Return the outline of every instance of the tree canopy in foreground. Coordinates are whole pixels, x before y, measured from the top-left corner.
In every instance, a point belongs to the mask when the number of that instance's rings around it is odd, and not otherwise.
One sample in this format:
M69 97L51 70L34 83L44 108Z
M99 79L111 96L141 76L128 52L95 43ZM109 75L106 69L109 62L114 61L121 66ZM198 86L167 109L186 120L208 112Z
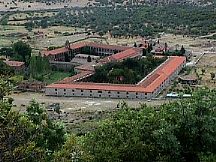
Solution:
M195 93L191 99L183 100L163 105L155 109L142 104L141 109L132 109L125 104L123 105L121 110L114 115L110 119L103 121L99 128L92 132L91 132L86 136L84 145L90 152L93 156L95 162L106 161L123 161L121 162L130 161L141 161L150 162L154 161L173 162L191 162L216 160L216 90L202 90Z
M181 100L154 108L144 105L139 108L134 109L128 106L125 103L121 104L121 109L115 113L109 118L102 121L97 129L88 133L84 136L76 136L66 133L64 126L49 119L46 113L40 105L33 100L28 107L26 113L20 113L12 109L12 102L4 101L0 101L0 161L8 162L11 161L50 161L81 162L85 161L96 162L138 162L142 161L149 162L212 162L216 160L216 91L207 89L202 89L193 94L193 98Z

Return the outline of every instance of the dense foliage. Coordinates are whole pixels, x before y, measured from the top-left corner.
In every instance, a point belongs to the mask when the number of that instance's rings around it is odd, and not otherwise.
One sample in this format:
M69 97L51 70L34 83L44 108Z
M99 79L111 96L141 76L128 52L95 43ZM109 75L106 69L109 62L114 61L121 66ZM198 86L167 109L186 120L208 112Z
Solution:
M153 57L149 54L147 57L137 60L139 59L127 59L121 62L115 62L109 63L101 67L97 68L96 67L95 74L88 80L90 81L102 83L106 83L127 84L133 84L137 83L163 62L166 60L166 57L162 58L157 58Z
M30 68L30 76L35 79L38 80L42 81L44 80L44 76L45 74L49 74L51 70L49 62L47 58L46 57L38 56L32 56L30 59L29 70Z
M8 57L12 60L21 61L25 62L28 65L30 57L31 57L32 47L31 49L30 45L22 41L17 41L19 42L15 42L12 46L13 47L4 47L0 49L0 55Z
M31 56L32 49L29 44L26 43L22 41L19 41L13 44L13 48L12 49L14 50L15 54L16 54L21 57L22 60L20 60L28 64L29 60Z
M216 91L202 90L201 92L195 93L191 99L187 100L183 100L165 105L160 106L158 110L142 105L141 110L133 110L123 103L122 109L114 115L111 119L103 121L99 128L93 132L89 133L86 137L85 146L94 157L94 162L123 161L141 161L150 162L155 161L178 162L191 162L206 161L202 159L216 160L216 108Z
M42 107L38 106L40 105L33 100L27 109L27 113L22 114L18 112L11 110L12 105L7 102L0 102L0 144L0 161L6 161L4 162L15 161L44 161L49 159L52 154L55 150L60 149L66 139L64 127L61 124L51 121L45 113Z
M215 108L216 104L216 90L203 89L193 94L192 98L186 100L182 100L163 105L157 108L149 107L145 105L141 105L139 109L133 109L122 103L119 110L106 120L102 121L96 129L88 133L84 136L78 137L67 134L63 125L52 121L41 106L37 102L32 101L24 113L20 113L12 109L12 104L13 100L9 98L8 101L0 100L0 161L8 162L13 161L55 161L75 161L79 162L91 161L95 162L128 161L143 161L150 162L155 161L178 162L208 162L216 160L216 112ZM7 87L0 84L0 86Z
M0 76L3 76L1 75L5 76L8 75L6 76L11 76L14 72L12 68L8 66L5 62L2 61L4 60L0 60Z
M12 68L11 68L5 63L1 60L0 61L0 102L2 101L4 96L8 95L12 89L12 84L10 80L9 82L9 78L14 75L14 72Z
M42 20L35 20L30 23L25 24L31 27L36 27L40 26L43 27L55 25L60 25L80 27L88 29L93 29L93 31L98 33L102 35L108 32L114 37L123 36L131 36L131 37L139 35L142 36L151 36L156 35L160 32L170 32L179 34L196 35L204 35L210 33L216 32L215 27L216 19L215 14L215 2L211 5L205 5L195 6L191 4L180 5L178 4L171 4L163 6L148 5L114 6L95 7L66 9L61 11L57 14L52 17L47 17Z

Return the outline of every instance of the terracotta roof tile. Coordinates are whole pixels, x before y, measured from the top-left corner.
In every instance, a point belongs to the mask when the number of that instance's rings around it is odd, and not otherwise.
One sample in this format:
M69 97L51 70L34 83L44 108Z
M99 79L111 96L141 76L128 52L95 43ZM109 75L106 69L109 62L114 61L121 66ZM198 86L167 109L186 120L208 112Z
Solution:
M45 87L48 88L52 88L69 89L79 89L94 90L98 90L115 91L120 91L137 92L145 92L145 88L139 87L140 86L130 85L126 85L112 84L96 83L88 83L78 82L80 83L64 84L52 84Z
M146 77L148 78L144 80L137 85L142 86L143 86L147 88L147 91L152 91L152 92L157 88L170 76L174 73L178 66L180 66L184 61L185 63L186 59L185 57L171 56L166 62L157 69L154 72L154 73ZM158 77L153 77L156 76Z
M23 63L25 62L13 61L4 61L4 64L5 62L8 66L15 67L19 67L25 64Z
M74 82L75 82L84 78L90 76L94 74L94 72L90 71L82 71L82 72L78 74L71 77L64 78L64 79L56 83L64 84L68 84Z
M115 60L122 60L126 58L129 58L134 57L140 55L140 53L139 53L141 50L137 48L132 48L128 49L124 51L118 53L110 56L112 58Z
M111 49L115 50L119 50L121 51L129 49L131 47L125 47L121 46L111 45L102 44L91 42L80 42L76 43L70 44L70 48L72 49L76 49L81 48L87 46L89 46L97 48ZM53 50L47 51L49 50L43 51L41 53L46 56L51 55L55 55L69 51L67 48L63 47L60 48L58 48Z

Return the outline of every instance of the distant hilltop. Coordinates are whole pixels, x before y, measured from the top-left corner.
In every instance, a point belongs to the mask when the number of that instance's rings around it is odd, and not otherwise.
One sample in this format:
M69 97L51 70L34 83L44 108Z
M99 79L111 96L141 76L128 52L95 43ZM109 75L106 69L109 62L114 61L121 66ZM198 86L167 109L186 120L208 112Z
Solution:
M121 3L134 4L145 4L158 5L175 4L187 4L204 5L209 5L215 2L213 1L215 0L86 0L87 3L88 2L94 1L104 5L123 4ZM33 2L46 3L47 5L51 5L57 3L66 3L70 4L75 2L72 0L20 0L20 2ZM80 0L77 0L78 3ZM85 0L81 0L83 1L85 1Z

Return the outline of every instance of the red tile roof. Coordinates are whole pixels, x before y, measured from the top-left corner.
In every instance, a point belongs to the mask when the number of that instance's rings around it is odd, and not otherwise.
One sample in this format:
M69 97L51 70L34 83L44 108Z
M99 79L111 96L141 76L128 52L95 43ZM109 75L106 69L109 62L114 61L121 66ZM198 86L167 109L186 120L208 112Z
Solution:
M8 66L15 67L19 67L24 65L24 62L14 61L4 61L4 64L5 62Z
M68 51L68 49L64 47L60 48L53 50L49 50L51 51L46 50L41 52L43 54L41 55L47 56L52 55L56 55L62 53L64 53Z
M140 55L141 49L139 48L130 48L126 50L112 55L104 58L98 61L102 63L107 63L113 61L117 61L118 59L118 61L128 58L132 58Z
M86 46L98 48L108 49L119 50L121 51L129 49L131 47L125 47L121 46L111 45L102 44L91 42L80 42L76 43L70 44L70 48L73 49L78 49ZM58 48L53 50L47 51L49 50L43 51L42 50L42 54L46 56L51 55L56 55L62 53L70 51L66 48L64 47L60 47L62 48Z
M107 57L106 57L102 59L101 59L97 62L104 64L108 63L112 61L116 61L115 60L113 57L109 56Z
M78 74L71 77L64 78L64 79L56 83L64 84L67 84L81 80L84 78L85 78L94 74L94 72L90 71L82 71L82 72Z
M49 50L43 51L42 50L42 54L46 56L51 55L56 55L62 53L67 52L70 50L68 48L62 47L60 48L58 48L53 50L47 51ZM89 43L85 42L80 42L78 43L70 44L70 48L73 49L77 49L85 46Z
M98 83L76 82L78 83L66 84L52 84L45 87L48 88L52 88L69 89L79 89L94 90L98 90L115 91L120 91L137 92L144 92L145 90L143 89L146 89L135 85L130 85L124 84L126 85L114 84L110 84Z
M117 91L139 92L150 92L148 93L154 92L155 89L159 87L162 83L163 82L174 73L179 66L183 64L186 60L186 58L185 57L171 56L168 60L157 69L151 74L148 76L147 76L145 80L136 85L132 85L124 84L125 85L119 84L113 84L93 83L81 83L77 82L70 84L52 84L46 87L49 88L59 88L68 89L66 88L73 89L79 89L98 90Z
M126 58L130 58L135 57L139 55L140 55L141 49L137 48L131 48L129 49L128 49L124 51L118 53L110 56L112 58L115 60L122 60Z
M147 78L138 84L138 85L144 87L146 87L147 91L149 91L153 92L156 88L160 86L162 82L163 82L170 76L174 73L176 69L186 61L186 59L185 57L171 56L167 61L153 72L153 73L146 77Z
M88 46L89 42L80 42L76 43L70 44L70 48L73 49L78 49L83 47Z

